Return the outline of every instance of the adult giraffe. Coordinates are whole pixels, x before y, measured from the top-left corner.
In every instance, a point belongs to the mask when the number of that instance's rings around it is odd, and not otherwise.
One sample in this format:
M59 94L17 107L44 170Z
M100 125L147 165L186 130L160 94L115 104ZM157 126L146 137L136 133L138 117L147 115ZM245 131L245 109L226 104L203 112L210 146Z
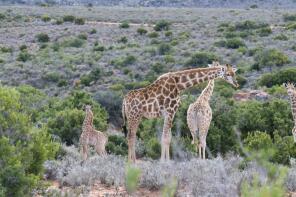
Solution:
M122 111L124 122L123 126L125 130L127 125L128 135L128 160L134 162L136 161L135 150L136 133L140 122L143 117L150 119L151 118L155 118L164 117L164 122L161 143L161 161L169 160L169 150L171 139L171 129L173 120L176 112L180 104L180 96L181 92L197 84L216 78L221 78L236 87L238 86L235 75L236 70L230 64L215 66L208 68L198 68L166 73L162 75L155 81L146 87L131 91L123 98Z

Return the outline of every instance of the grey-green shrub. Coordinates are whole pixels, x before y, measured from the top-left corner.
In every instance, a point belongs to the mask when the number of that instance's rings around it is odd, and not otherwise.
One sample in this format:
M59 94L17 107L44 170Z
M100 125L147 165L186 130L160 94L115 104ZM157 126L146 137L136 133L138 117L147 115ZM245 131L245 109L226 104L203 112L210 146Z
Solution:
M84 25L85 23L85 19L83 18L75 18L74 23L78 25Z
M41 34L37 34L36 37L37 41L40 42L49 42L50 40L49 36L47 35L49 34L43 33L39 33Z
M155 24L154 29L156 31L169 30L170 26L170 23L168 21L164 20L161 20L159 21Z
M213 60L217 60L218 59L216 55L210 52L197 52L193 54L192 54L189 60L187 60L185 64L186 66L195 67L200 67L198 66L207 67L208 65L208 64L212 63Z
M63 21L66 22L74 22L75 18L75 16L71 15L67 15L63 16Z
M256 55L255 58L256 63L253 66L254 69L261 69L261 68L269 66L269 67L274 66L282 66L286 64L290 63L290 61L287 55L276 49L267 49Z

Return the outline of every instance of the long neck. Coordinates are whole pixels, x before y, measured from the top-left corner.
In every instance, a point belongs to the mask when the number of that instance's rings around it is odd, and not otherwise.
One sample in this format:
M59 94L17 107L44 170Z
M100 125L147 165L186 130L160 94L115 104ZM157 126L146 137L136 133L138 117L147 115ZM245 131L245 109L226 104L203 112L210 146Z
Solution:
M189 88L195 85L214 79L219 77L222 69L221 65L216 67L210 68L200 68L187 70L171 73L172 76L174 76L177 84L178 90L181 91Z
M296 91L294 91L293 95L291 95L289 96L291 104L292 114L293 114L294 122L296 122Z
M83 124L84 125L91 125L92 127L93 123L93 114L91 110L86 110L86 113L85 118Z
M204 90L203 90L201 94L198 98L199 99L201 99L207 102L209 101L213 92L214 86L214 80L212 80L214 79L210 80L208 84Z

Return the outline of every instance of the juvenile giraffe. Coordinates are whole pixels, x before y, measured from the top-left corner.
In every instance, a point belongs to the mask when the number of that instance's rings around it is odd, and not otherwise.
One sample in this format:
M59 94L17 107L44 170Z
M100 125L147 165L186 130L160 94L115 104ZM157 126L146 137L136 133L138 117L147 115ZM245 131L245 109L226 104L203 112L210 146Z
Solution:
M290 83L285 83L284 85L287 91L288 95L289 96L291 105L292 113L294 121L294 126L292 132L294 138L294 142L296 142L296 90L294 84Z
M197 84L216 78L221 78L236 87L238 86L235 76L235 69L226 63L226 65L209 68L197 68L174 72L170 72L160 76L156 81L146 87L131 91L123 98L122 110L124 122L123 127L125 131L127 126L128 133L128 160L135 162L136 158L135 153L135 147L136 133L140 122L143 117L150 119L151 118L155 118L164 117L164 122L161 143L161 160L169 160L169 150L171 139L171 129L173 120L176 112L180 104L180 95L184 89L185 90Z
M195 142L195 136L199 135L198 136L199 140L197 145L199 152L199 156L201 159L201 152L203 153L202 158L205 159L206 138L207 136L208 131L212 118L212 110L209 103L214 87L214 80L210 80L207 86L202 92L201 94L194 103L190 104L187 113L187 124L191 133L193 140L192 139L192 144L196 143Z
M88 146L92 145L93 146L95 147L96 152L100 155L106 155L105 146L108 140L108 137L102 132L95 130L93 124L93 113L90 105L86 105L85 107L85 111L86 113L82 128L82 133L80 137L80 144L82 147L82 152L83 160L86 160L88 156Z

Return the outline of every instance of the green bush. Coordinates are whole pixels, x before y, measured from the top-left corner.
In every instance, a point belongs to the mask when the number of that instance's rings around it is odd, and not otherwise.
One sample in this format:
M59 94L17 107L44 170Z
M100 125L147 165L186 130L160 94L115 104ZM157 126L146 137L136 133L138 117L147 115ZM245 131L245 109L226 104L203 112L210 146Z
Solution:
M135 167L132 167L129 163L126 168L126 175L125 182L126 188L128 192L128 194L131 194L136 191L139 183L141 172L141 170Z
M277 131L275 132L274 133L274 146L276 147L275 150L276 150L274 156L272 157L272 161L278 163L288 165L290 164L290 158L295 158L296 156L296 144L295 144L292 136L287 136L281 137Z
M172 49L171 45L167 43L161 43L158 47L158 53L161 55L166 55L170 53Z
M43 173L43 164L46 160L53 159L59 147L59 145L53 142L51 138L48 134L46 128L37 129L33 126L33 122L31 122L30 117L31 112L36 106L35 100L32 100L21 97L24 95L14 88L0 86L0 98L1 102L0 117L1 130L0 145L0 156L1 160L0 179L0 183L3 196L30 196L33 189L37 189L38 184L41 180ZM33 92L32 97L35 98L36 96ZM27 102L22 102L24 98Z
M57 86L60 87L67 86L68 84L68 82L64 79L60 79L58 82Z
M6 18L5 14L1 13L0 14L0 20L2 20Z
M284 20L285 21L296 21L296 14L286 14L283 16Z
M138 88L142 88L150 84L150 82L148 81L142 81L140 82L133 82L125 83L124 85L127 90L138 89Z
M121 155L123 156L127 155L128 146L126 138L121 136L116 135L112 135L108 137L108 142L106 146L106 149L109 154Z
M287 25L287 29L294 30L296 30L296 22L292 23L290 23Z
M279 35L275 37L274 36L274 40L279 40L286 41L290 39L284 34L281 34Z
M265 102L254 101L250 101L242 103L239 103L236 107L237 121L237 125L242 134L243 139L248 135L253 132L257 130L265 132L271 136L273 136L273 131L278 131L281 136L285 136L290 135L293 125L292 116L291 112L290 105L287 101L277 99L273 99Z
M173 32L171 31L166 31L165 34L166 37L171 37L173 34Z
M78 48L82 47L85 43L85 40L84 40L77 38L69 38L67 39L62 42L62 46L67 47L73 47Z
M55 135L59 137L61 141L69 145L78 143L79 137L82 131L82 124L86 113L82 110L84 105L89 104L92 106L92 110L94 114L94 127L99 130L104 131L107 127L107 120L108 116L106 111L96 102L93 99L88 93L81 91L73 91L70 95L62 100L54 102L46 112L44 116L48 118L47 126L50 133Z
M235 24L235 29L241 31L247 31L255 29L264 28L268 27L270 25L263 23L258 23L254 21L247 20L245 21L239 22Z
M126 36L121 37L118 41L120 43L124 43L124 44L128 42L128 40Z
M152 32L148 34L148 37L151 38L156 38L160 35L156 32Z
M148 31L146 29L142 28L138 28L137 31L138 34L142 35L147 34Z
M67 15L63 16L63 21L66 22L74 22L75 18L75 16L71 15Z
M27 48L28 47L24 44L22 45L18 48L22 51L26 50Z
M126 66L131 64L135 63L137 59L136 58L135 56L131 55L127 55L126 57L122 57L115 60L113 60L112 59L111 64L113 64L120 67Z
M57 19L55 22L56 25L60 25L64 23L65 22L61 19Z
M83 40L87 40L87 35L83 33L80 34L76 37Z
M89 74L83 75L82 76L80 79L81 80L81 84L86 85L84 86L89 86L92 81L96 81L100 79L101 78L103 74L101 69L100 68L96 68L92 70Z
M156 138L150 138L150 139L145 146L146 146L146 155L151 158L154 159L158 159L160 158L161 150L161 146L159 140Z
M264 48L259 47L254 48L250 49L249 49L247 53L248 56L253 56L259 53L262 53L263 49Z
M93 47L93 50L96 51L101 51L101 52L105 50L105 47L100 45L97 45Z
M124 21L126 22L122 22L119 26L121 28L129 28L130 27L128 22Z
M56 52L59 51L60 47L60 44L58 42L54 42L51 47L53 50L54 51Z
M258 80L258 85L262 86L271 87L275 85L282 85L283 83L290 82L296 83L296 68L286 68L288 69L284 69L277 72L271 73L267 73L261 76Z
M233 49L237 49L237 48L246 46L244 42L240 39L236 38L232 38L234 39L227 39L225 45L227 48Z
M253 65L253 68L260 69L264 67L278 66L282 66L286 64L290 63L289 57L284 54L276 49L269 49L262 51L263 52L257 54L254 59L255 59L256 63L257 64Z
M273 134L273 136L274 140L272 140L271 136L264 132L256 131L253 133L249 133L247 137L245 138L244 143L249 150L253 151L274 149L275 151L271 157L271 161L282 164L289 165L291 156L293 159L296 155L296 146L293 141L293 137L289 136L281 137L276 130Z
M25 51L22 51L18 54L17 59L17 61L20 61L25 62L31 59L31 54L28 53L27 50L23 50Z
M8 47L0 47L0 51L3 53L12 53L13 49Z
M272 34L272 31L270 27L266 27L262 28L258 30L259 36L264 37L268 36L268 35Z
M43 15L42 17L41 15L41 19L43 22L47 22L51 20L51 18L47 15Z
M85 19L83 18L75 18L74 23L78 25L84 25L85 23Z
M254 151L254 150L267 149L271 148L273 145L272 139L271 139L270 135L265 132L256 131L252 133L248 133L247 137L244 139L244 143L248 149Z
M82 126L81 128L84 118L84 113L82 110L78 109L66 109L56 113L54 118L51 118L48 122L49 132L60 137L61 141L66 143L68 145L74 144L78 144L79 138L80 135L82 131Z
M88 33L93 34L97 33L97 30L93 28L93 29Z
M0 184L4 191L2 191L3 196L9 196L16 197L20 196L29 195L32 190L37 186L38 177L33 174L27 173L24 171L25 164L22 160L24 156L19 152L15 146L10 144L9 139L1 136L0 141L0 151L1 161L0 180Z
M208 52L196 52L198 53L194 53L191 57L185 64L186 66L195 67L207 67L208 65L209 64L213 62L211 61L218 59L216 55L212 53Z
M170 23L169 22L164 20L161 20L159 21L155 24L154 29L156 31L158 31L167 30L165 31L169 30L170 26Z
M45 74L42 78L47 81L52 82L58 82L60 80L61 76L59 72L49 72Z
M37 34L36 37L38 42L49 42L50 38L49 38L48 34L44 33L39 33L41 34Z
M165 63L175 63L175 58L171 55L165 55L164 58Z

